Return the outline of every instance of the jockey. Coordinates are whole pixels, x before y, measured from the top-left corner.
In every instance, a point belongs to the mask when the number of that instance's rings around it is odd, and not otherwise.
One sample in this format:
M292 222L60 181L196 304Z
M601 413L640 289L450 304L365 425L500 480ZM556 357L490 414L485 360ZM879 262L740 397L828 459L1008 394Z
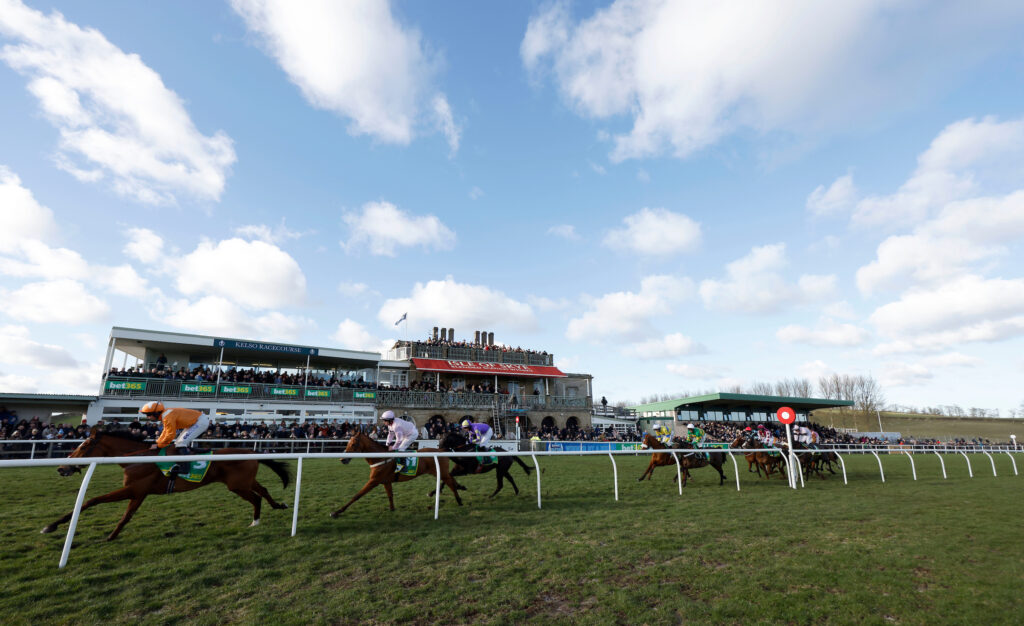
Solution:
M461 424L463 431L468 431L466 434L469 442L475 444L480 447L485 447L493 435L493 431L489 425L484 423L472 423L469 419L465 419Z
M705 439L706 435L703 429L697 427L692 423L687 424L687 432L685 438L689 442L695 447L700 447Z
M774 443L774 437L770 430L767 429L763 424L759 424L757 438L760 443L767 448L773 447Z
M661 423L656 422L652 426L651 432L659 442L667 446L671 444L671 438L669 430Z
M381 418L388 429L388 435L386 441L389 451L403 451L408 449L415 440L418 434L418 430L413 422L400 418L396 418L393 411L387 410L382 414ZM407 459L405 458L396 458L396 462L395 473L399 473L405 468Z
M150 449L166 449L166 455L183 454L193 454L189 449L189 444L207 430L210 424L210 417L202 412L185 408L176 408L166 409L160 401L153 401L143 406L140 412L151 420L162 422L162 431ZM189 462L178 462L171 468L171 478L187 471Z

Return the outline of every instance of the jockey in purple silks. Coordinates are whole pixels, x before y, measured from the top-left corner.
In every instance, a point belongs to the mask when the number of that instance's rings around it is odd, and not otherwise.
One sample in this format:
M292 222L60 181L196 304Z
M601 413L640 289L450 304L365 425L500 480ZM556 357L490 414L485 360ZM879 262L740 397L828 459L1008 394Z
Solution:
M463 430L468 430L467 435L470 442L482 447L488 443L493 435L493 431L489 425L482 423L472 423L469 419L462 421L462 426Z

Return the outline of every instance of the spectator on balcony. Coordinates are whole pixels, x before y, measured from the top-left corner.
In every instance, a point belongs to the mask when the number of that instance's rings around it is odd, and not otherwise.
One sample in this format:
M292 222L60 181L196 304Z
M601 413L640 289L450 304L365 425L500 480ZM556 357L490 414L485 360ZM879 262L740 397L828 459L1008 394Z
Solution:
M166 355L162 352L156 360L156 370L162 373L166 366L168 361Z

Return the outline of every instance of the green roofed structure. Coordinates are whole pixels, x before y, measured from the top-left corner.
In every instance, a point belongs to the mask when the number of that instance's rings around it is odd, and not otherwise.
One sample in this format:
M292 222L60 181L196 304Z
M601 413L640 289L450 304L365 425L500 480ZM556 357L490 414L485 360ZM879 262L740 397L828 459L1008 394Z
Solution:
M664 401L629 407L637 412L639 429L646 430L652 422L678 421L685 422L710 421L765 422L776 420L775 411L784 406L788 406L796 412L798 422L807 421L811 411L818 409L854 406L852 401L794 397L787 397L731 393L716 393L705 395Z

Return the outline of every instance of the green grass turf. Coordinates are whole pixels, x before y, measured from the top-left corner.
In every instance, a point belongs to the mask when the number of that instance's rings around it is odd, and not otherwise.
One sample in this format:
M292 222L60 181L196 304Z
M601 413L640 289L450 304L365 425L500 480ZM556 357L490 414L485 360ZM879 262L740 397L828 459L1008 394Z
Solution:
M430 477L395 486L397 511L389 513L383 488L372 492L336 521L327 517L361 486L369 472L364 462L306 461L297 537L289 537L292 512L264 509L262 526L250 529L251 507L219 485L171 497L150 497L116 542L103 541L123 512L123 503L102 505L84 513L67 568L57 570L65 531L41 536L39 529L72 507L80 478L61 479L53 468L3 469L0 495L0 621L6 624L95 623L350 623L354 622L539 623L777 623L1020 623L1022 619L1024 476L1014 476L1007 455L997 458L998 478L984 456L972 456L976 478L968 479L963 457L946 456L950 480L943 480L936 455L918 455L915 483L906 457L883 456L887 482L881 483L874 457L847 457L851 484L844 486L840 477L808 481L806 490L791 491L783 480L760 481L741 466L742 492L736 491L730 462L723 488L711 469L701 469L680 497L666 467L656 470L653 481L638 484L645 459L618 456L621 501L613 500L611 464L607 457L543 458L543 511L536 508L536 480L512 468L522 492L517 498L508 486L494 501L486 497L494 487L494 474L460 478L469 488L462 509L446 494L439 521L433 521ZM94 496L121 485L119 468L98 467L88 494ZM275 496L291 503L294 492L263 467L259 477Z

